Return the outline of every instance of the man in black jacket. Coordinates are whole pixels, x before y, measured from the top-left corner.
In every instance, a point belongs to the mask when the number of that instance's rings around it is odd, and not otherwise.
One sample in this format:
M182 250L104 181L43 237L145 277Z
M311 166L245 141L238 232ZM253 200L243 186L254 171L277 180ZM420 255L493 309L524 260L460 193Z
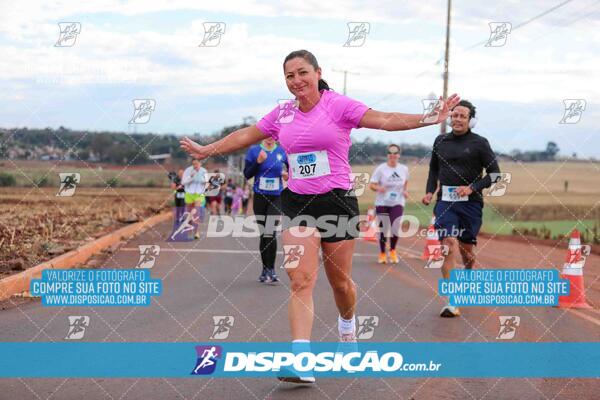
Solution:
M469 102L463 99L453 110L451 116L452 132L437 137L434 141L425 196L422 201L425 205L429 205L439 185L436 204L434 208L435 227L442 244L448 247L448 254L443 262L442 271L443 278L449 279L451 270L455 267L455 259L460 252L466 269L472 269L475 263L474 249L482 222L483 197L482 189L492 186L490 174L500 172L496 158L487 139L471 131L475 124L476 108ZM459 309L448 304L441 311L441 317L453 317L461 315ZM481 174L485 168L486 176Z

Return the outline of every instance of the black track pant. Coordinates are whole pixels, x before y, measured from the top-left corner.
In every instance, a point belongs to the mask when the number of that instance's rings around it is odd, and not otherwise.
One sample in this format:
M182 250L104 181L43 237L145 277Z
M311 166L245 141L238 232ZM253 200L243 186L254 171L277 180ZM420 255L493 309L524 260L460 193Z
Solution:
M279 196L272 196L255 193L253 199L253 211L257 218L257 223L261 225L260 250L263 268L273 269L275 263L277 248L277 244L276 235L273 229L268 229L269 226L273 226L273 223L269 224L270 223L265 224L266 219L270 216L281 216L281 201Z

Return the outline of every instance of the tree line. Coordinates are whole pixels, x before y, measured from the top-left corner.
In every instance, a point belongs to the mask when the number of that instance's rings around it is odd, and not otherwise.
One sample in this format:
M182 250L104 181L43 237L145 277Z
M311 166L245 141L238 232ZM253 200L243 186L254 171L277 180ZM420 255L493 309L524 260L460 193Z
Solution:
M121 165L150 163L149 155L168 154L175 160L184 160L187 156L179 147L180 136L173 134L136 133L132 134L121 132L94 132L68 129L61 126L57 129L46 128L42 129L22 128L4 129L0 130L0 158L44 160L82 160L88 162L100 162ZM385 161L387 144L368 138L362 141L353 141L349 156L352 164L370 164ZM553 161L560 150L555 142L549 142L543 151L524 151L514 150L509 154L497 153L498 155L518 161ZM252 117L246 117L241 124L228 126L211 135L187 135L202 143L209 143L219 139L236 130L256 122ZM431 146L422 144L401 144L403 157L428 158L431 151ZM227 162L224 156L215 156L213 162ZM244 153L245 149L238 152Z

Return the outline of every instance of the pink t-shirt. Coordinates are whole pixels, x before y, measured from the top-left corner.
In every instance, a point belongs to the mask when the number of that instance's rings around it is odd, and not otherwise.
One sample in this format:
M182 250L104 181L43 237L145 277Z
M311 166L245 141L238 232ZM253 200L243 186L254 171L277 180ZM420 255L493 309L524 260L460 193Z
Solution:
M330 173L324 175L306 178L296 179L292 170L289 176L288 187L292 192L300 194L320 194L336 189L350 189L352 185L351 180L351 170L348 159L351 142L350 133L352 128L357 128L361 119L369 108L362 103L332 91L321 91L321 98L317 105L305 114L294 105L294 101L282 102L257 123L257 128L266 135L278 140L288 156L291 169L294 164L294 159L289 159L292 155L300 153L315 152L326 153ZM308 157L316 158L312 155L297 158L301 164Z

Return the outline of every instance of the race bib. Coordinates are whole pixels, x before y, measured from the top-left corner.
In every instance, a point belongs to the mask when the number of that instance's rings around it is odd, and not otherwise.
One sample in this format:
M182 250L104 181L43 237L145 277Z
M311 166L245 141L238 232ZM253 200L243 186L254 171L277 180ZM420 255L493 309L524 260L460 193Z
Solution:
M177 199L181 199L185 198L185 192L176 192L176 197Z
M468 196L459 196L456 192L456 188L457 190L458 186L444 186L443 184L442 189L442 200L450 202L466 201L470 200Z
M323 150L322 151L301 153L290 154L289 158L291 174L293 179L302 179L313 178L328 175L331 173L327 153L327 151Z
M279 178L274 178L260 177L259 182L259 188L260 190L271 191L279 190L279 186L280 182Z

